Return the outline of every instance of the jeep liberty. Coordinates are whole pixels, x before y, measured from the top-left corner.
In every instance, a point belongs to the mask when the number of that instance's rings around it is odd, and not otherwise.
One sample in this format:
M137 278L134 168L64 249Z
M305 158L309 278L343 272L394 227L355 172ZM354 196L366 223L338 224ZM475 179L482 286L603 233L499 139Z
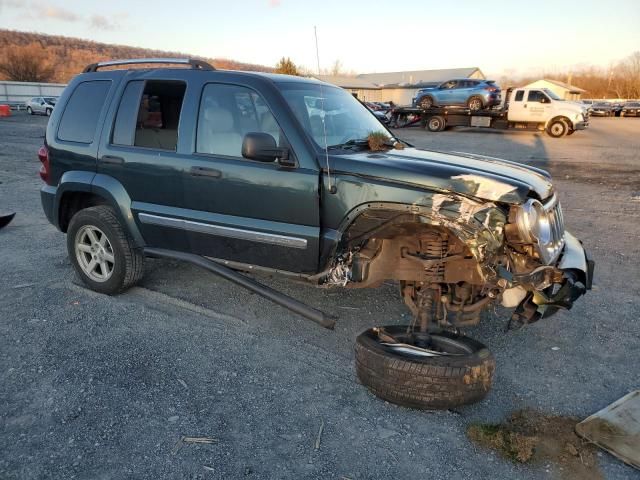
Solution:
M375 394L394 403L420 408L447 408L483 399L491 385L496 361L484 345L460 333L459 329L479 323L482 312L498 304L515 309L509 323L513 326L527 324L568 308L591 287L594 266L579 241L565 229L561 205L548 172L505 160L470 154L453 154L416 149L398 139L346 90L311 79L254 72L220 71L201 61L184 59L143 59L92 64L70 82L52 113L40 152L43 208L49 221L67 235L68 256L82 282L97 292L116 294L135 284L143 275L145 256L182 259L206 267L305 315L300 303L292 303L236 271L262 270L301 278L323 287L374 288L386 281L398 282L400 295L414 316L410 325L376 326L364 332L356 339L356 369L359 379ZM387 139L381 149L370 149L369 135L382 132ZM126 67L137 62L144 68Z

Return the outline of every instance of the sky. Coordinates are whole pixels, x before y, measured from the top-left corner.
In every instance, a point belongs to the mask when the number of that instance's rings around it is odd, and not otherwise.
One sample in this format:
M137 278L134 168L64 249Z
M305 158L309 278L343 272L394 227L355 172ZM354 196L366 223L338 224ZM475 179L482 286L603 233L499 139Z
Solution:
M162 0L146 1L124 0L0 0L0 28L69 36L97 41L188 53L213 58L228 58L240 61L272 66L283 56L289 57L298 65L317 70L314 27L317 27L321 68L328 69L338 60L345 70L360 73L465 67L479 67L487 74L516 76L567 71L589 65L606 67L640 49L640 0L543 0L529 1L471 0L438 1L424 0L322 0L230 0L224 1Z

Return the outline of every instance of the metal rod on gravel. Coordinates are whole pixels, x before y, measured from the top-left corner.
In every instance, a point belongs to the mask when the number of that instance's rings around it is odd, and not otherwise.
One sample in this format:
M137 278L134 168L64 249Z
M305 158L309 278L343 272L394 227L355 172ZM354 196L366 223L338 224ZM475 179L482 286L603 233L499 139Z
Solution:
M307 305L295 299L234 271L218 263L198 255L155 248L144 248L144 254L150 257L166 258L188 262L205 269L266 298L328 329L333 329L336 322L322 312Z

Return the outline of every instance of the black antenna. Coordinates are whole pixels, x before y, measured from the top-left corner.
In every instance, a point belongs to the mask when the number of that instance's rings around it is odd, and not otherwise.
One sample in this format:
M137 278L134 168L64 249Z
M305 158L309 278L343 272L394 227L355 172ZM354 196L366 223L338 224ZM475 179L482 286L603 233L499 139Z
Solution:
M323 86L322 82L319 78L320 82L321 117L323 128L324 145L326 165L327 171L327 176L329 191L332 194L336 193L337 189L334 183L332 186L328 152L327 137L326 131L324 103ZM314 30L316 49L318 77L321 73L320 66L318 45L317 30L316 26L314 26Z

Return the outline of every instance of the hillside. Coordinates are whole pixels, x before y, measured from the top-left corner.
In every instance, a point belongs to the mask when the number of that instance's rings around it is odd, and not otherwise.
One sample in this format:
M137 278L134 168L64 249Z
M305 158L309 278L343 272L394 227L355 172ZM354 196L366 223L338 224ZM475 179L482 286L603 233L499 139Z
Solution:
M171 52L119 45L100 43L76 38L36 33L32 33L0 29L0 59L4 58L9 51L30 46L35 46L44 53L43 57L54 72L51 81L65 83L81 71L87 64L110 59L154 57L193 57L205 60L213 64L216 68L227 69L262 71L273 71L271 67L244 63L228 59L209 59L178 52Z

